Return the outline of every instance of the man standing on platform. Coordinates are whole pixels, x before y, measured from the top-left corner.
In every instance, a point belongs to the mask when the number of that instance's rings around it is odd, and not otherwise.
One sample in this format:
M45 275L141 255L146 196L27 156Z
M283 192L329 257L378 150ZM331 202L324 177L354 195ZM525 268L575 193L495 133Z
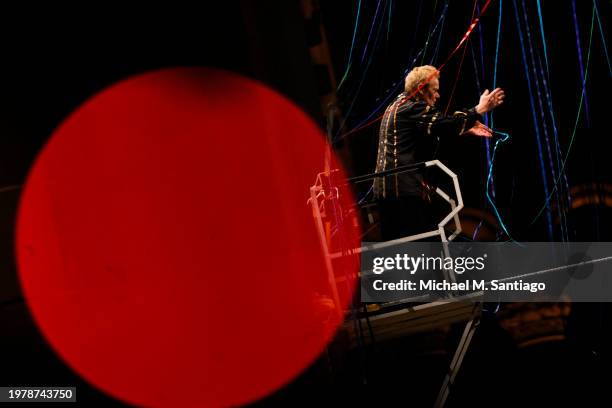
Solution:
M504 91L498 88L491 92L487 90L481 95L479 102L474 108L456 111L451 115L446 115L434 106L439 97L439 72L435 67L428 65L414 68L405 78L405 89L386 110L381 123L376 168L377 173L403 166L427 161L435 159L441 140L454 135L467 134L491 137L491 131L479 122L481 116L503 103ZM427 184L427 178L423 170L400 173L377 178L374 183L374 195L380 205L381 231L383 240L389 240L429 231L435 228L430 202L431 187Z

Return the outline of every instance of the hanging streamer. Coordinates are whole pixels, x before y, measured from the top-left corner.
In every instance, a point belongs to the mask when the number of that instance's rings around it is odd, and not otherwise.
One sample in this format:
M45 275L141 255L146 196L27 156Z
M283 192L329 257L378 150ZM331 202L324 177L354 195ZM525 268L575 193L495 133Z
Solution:
M338 133L343 129L348 118L356 102L358 96L361 90L361 88L366 78L366 75L373 60L373 54L368 59L368 61L362 74L359 82L349 107L346 112L343 120L338 129ZM377 47L377 45L380 38L380 35L383 24L380 24L377 31L374 41L374 51ZM375 18L373 22L370 34L373 32L374 27L376 24L376 18L378 14L375 14ZM368 37L368 43L369 43L371 37ZM335 141L337 138L337 133L334 139ZM365 44L367 49L368 44ZM379 5L380 3L381 0L379 0ZM384 15L384 10L382 14Z
M506 226L502 219L502 218L496 205L489 193L489 187L493 182L493 176L494 162L497 149L500 143L504 143L510 139L510 135L508 133L500 132L494 132L502 136L502 137L497 140L494 145L492 155L491 162L488 173L486 187L486 196L492 208L499 223L503 230L512 241L513 239Z
M527 41L533 76L533 81L535 85L536 97L537 105L540 116L540 123L542 126L542 132L544 136L542 143L545 149L551 174L553 180L557 178L551 151L551 144L544 109L544 104L542 100L541 83L540 79L545 82L546 76L539 59L533 45L534 41L532 38L525 0L522 0L524 26L527 36ZM557 193L556 207L561 225L561 232L563 240L565 240L564 217L561 200L561 194ZM552 214L551 217L551 224L549 228L552 232ZM545 175L545 169L543 166L542 170ZM554 238L551 234L550 239ZM539 66L539 74L537 70Z
M352 55L354 50L357 31L358 27L359 19L361 8L361 0L359 0L358 5L356 18L354 28L351 46L349 53L349 55L347 67L343 76L337 87L337 91L339 90L346 79L350 70L352 62Z
M414 66L417 60L423 53L427 46L427 42L424 47L419 51L405 70L404 70L402 78L393 83L386 91L382 101L358 124L354 127L358 128L368 121L383 108L387 106L391 98L395 97L398 91L403 84L403 79L406 75ZM439 18L431 34L433 36L437 30L441 22L443 24L448 6L448 0L447 0ZM342 139L345 135L336 136L334 142ZM338 132L338 133L343 129L341 127Z
M580 33L577 18L576 8L576 4L575 0L572 0L572 13L574 28L576 39L576 47L578 55L579 69L580 77L582 83L584 80L584 72L583 59L582 57L583 53L580 41ZM585 90L585 115L587 126L590 127L590 112L587 94Z
M525 49L524 40L518 12L518 6L516 0L513 1L515 19L518 31L524 71L526 76L533 123L536 134L536 144L538 149L538 153L545 196L548 196L548 182L545 171L545 167L542 152L541 138L540 137L538 124L535 112L535 104L531 90L533 89L529 70L527 64L527 57ZM547 213L547 222L549 238L552 242L553 233L552 226L552 218L549 210Z
M387 105L391 98L395 97L399 88L404 84L403 79L414 65L419 57L421 56L427 47L427 42L412 60L412 61L404 71L402 78L391 84L391 88L386 89L382 102L367 115L365 119L355 126L357 128L361 126L369 120L373 116L379 112L381 108L385 107ZM448 7L448 0L444 3L444 7L432 32L431 35L435 34L441 21L445 18ZM334 143L340 140L346 135L340 135L348 116L347 114L344 121L338 130L338 134L334 138ZM349 111L349 114L355 101L354 98L351 102ZM366 76L362 76L361 84Z
M585 76L582 85L581 95L574 125L567 152L562 164L562 169L565 169L568 157L574 142L584 100L585 89L588 76L590 62L592 43L592 37L595 19L596 9L593 7L589 39L589 44L587 54L587 59L585 71ZM558 177L553 186L553 189L547 198L543 206L534 218L531 223L533 225L541 215L544 210L548 205L552 196L556 190L560 179Z
M448 56L438 69L440 72L448 62L454 55L471 34L473 30L478 24L482 16L486 11L492 0L488 0L485 4L478 17L473 22L469 27L467 31L459 43L455 48ZM382 114L376 118L368 122L361 126L355 128L341 135L338 140L342 139L379 121L382 117ZM408 95L403 99L402 103L404 103L415 95L423 89L428 83L436 74L433 74L425 80L412 94Z

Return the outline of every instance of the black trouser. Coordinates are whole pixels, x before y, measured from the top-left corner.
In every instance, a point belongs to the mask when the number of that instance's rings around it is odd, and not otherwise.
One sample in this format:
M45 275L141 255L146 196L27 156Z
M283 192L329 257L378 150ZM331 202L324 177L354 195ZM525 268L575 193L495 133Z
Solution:
M430 203L424 200L419 196L405 196L405 197L390 199L384 199L379 202L381 233L383 241L386 241L398 238L430 231L436 228L434 224L433 207Z

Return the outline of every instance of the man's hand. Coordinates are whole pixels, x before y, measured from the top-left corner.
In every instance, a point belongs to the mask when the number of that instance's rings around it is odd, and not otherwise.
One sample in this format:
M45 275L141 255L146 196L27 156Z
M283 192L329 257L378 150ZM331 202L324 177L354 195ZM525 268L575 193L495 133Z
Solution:
M464 135L472 135L482 137L491 138L493 134L491 129L486 126L480 122L476 121L475 125L471 128L461 134Z
M505 96L504 92L501 88L497 88L491 92L487 89L482 93L479 103L476 107L476 112L482 115L494 109L503 103L504 96Z

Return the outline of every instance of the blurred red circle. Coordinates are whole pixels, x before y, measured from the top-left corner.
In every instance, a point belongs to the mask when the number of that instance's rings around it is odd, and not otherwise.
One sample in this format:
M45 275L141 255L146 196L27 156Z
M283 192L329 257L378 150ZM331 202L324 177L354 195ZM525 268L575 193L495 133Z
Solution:
M137 405L238 405L266 396L293 379L322 353L342 319L334 310L328 276L308 200L310 186L323 165L325 141L317 126L288 100L259 83L231 73L213 69L179 68L162 70L129 78L94 96L65 120L42 150L29 175L20 203L16 239L18 266L25 296L36 322L53 348L81 376L112 396ZM339 276L347 277L349 290L340 290L342 307L346 307L352 294L357 261L353 257ZM345 220L340 231L352 245L359 239L351 221ZM339 204L346 209L354 202L348 192L342 192Z

